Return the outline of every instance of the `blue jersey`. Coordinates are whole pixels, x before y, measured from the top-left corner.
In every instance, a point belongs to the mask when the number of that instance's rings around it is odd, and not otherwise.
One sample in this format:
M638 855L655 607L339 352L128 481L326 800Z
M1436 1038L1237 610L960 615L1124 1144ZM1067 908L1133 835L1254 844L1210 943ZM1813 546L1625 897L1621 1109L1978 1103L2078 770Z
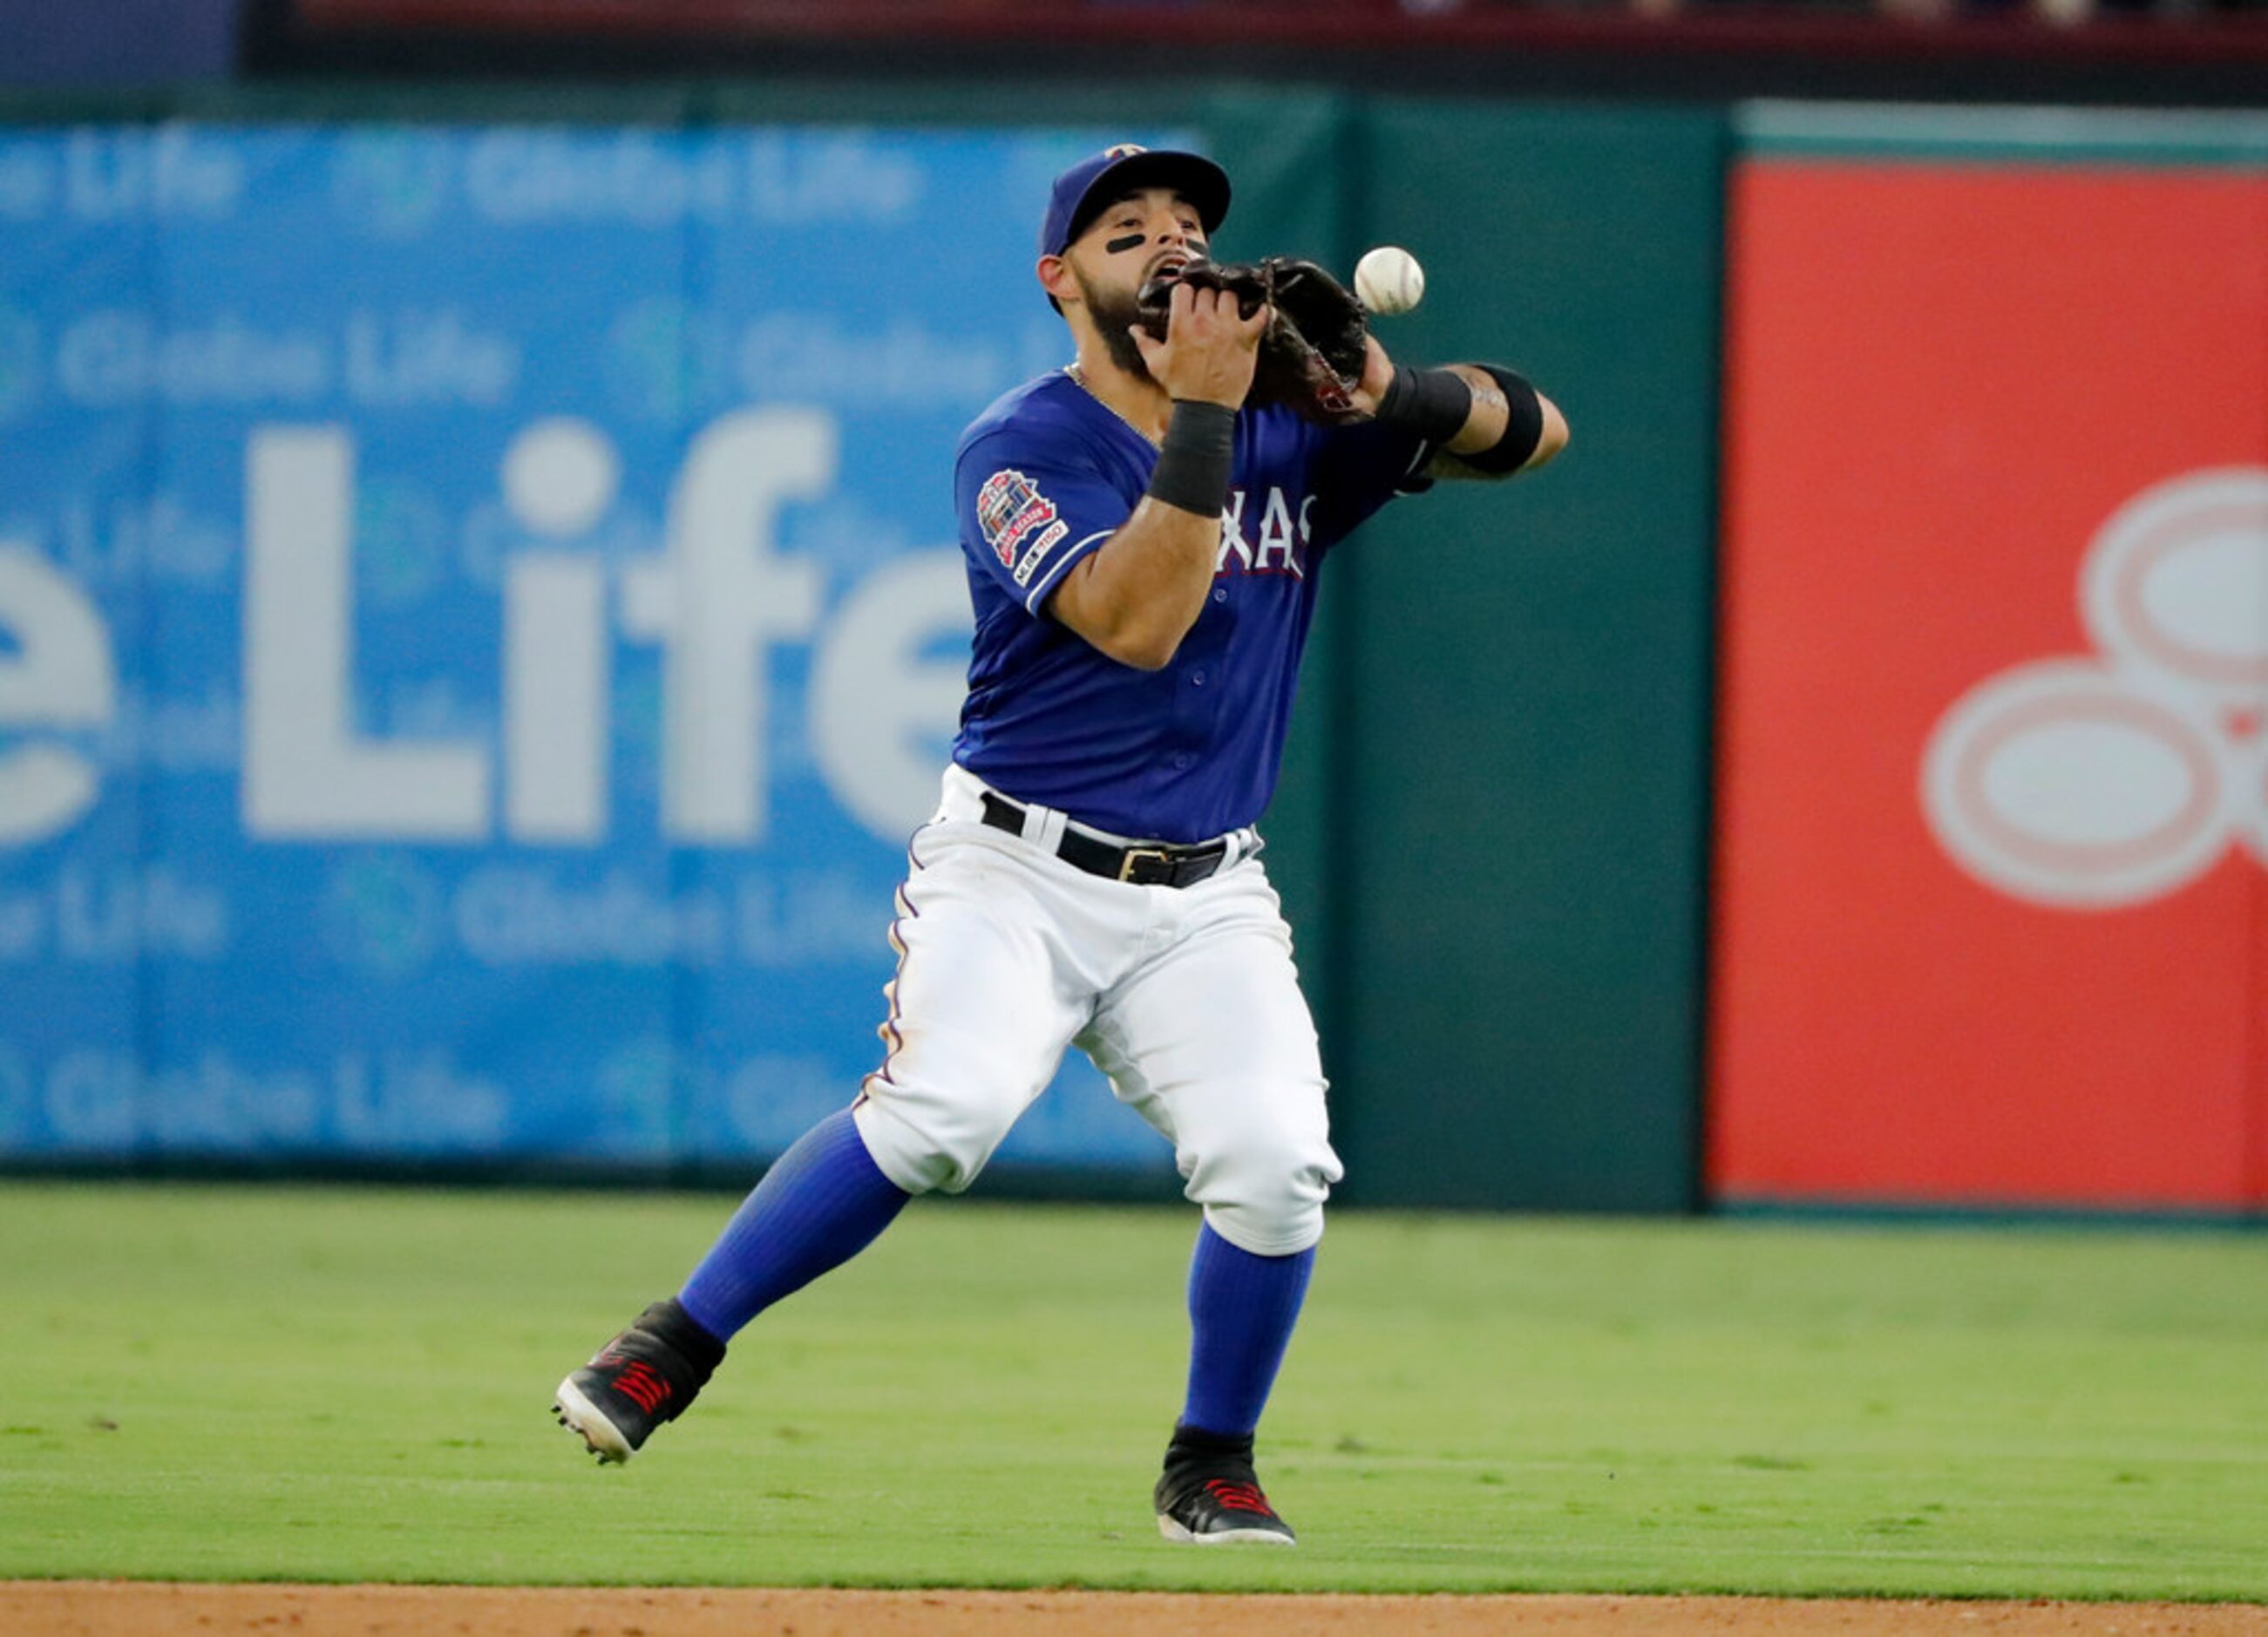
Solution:
M1009 796L1056 808L1093 827L1134 837L1195 843L1254 822L1267 805L1277 780L1321 564L1328 550L1395 494L1420 490L1432 446L1409 431L1373 423L1324 428L1283 409L1241 411L1213 587L1200 616L1166 667L1147 673L1113 660L1045 613L1046 600L1070 568L1120 528L1145 493L1158 451L1064 372L1055 372L1008 393L967 429L957 450L954 498L976 616L975 646L954 759Z

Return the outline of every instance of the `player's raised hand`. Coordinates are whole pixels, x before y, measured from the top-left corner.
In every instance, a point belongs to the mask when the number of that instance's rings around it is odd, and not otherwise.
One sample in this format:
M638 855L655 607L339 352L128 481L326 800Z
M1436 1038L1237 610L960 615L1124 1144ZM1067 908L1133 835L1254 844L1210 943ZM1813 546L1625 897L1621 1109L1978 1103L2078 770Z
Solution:
M1234 293L1179 283L1171 292L1167 336L1160 342L1138 324L1130 331L1152 375L1172 398L1215 402L1232 409L1241 407L1252 385L1260 340L1267 327L1271 310L1263 306L1248 317L1241 315Z

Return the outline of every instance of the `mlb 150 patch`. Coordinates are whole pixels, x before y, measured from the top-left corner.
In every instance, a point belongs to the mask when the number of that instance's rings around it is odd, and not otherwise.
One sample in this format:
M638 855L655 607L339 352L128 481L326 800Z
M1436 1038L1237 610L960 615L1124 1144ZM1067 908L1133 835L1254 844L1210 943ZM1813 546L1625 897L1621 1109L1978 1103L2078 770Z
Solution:
M1024 541L1035 531L1057 520L1057 508L1026 475L1012 468L997 472L986 480L979 492L976 505L978 522L986 540L1005 567L1013 567Z

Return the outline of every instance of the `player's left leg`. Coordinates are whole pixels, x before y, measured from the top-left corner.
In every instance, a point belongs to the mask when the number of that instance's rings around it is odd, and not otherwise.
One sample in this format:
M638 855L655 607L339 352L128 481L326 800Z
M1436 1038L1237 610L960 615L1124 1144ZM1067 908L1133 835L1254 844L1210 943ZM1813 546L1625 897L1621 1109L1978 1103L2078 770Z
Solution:
M889 1225L910 1198L881 1172L860 1138L851 1110L845 1108L813 1126L768 1169L674 1298L653 1303L586 1364L559 1383L554 1412L603 1464L626 1461L661 1424L686 1410L724 1359L727 1341L755 1315L859 1253Z
M741 1328L783 1298L858 1253L891 1223L912 1193L935 1188L957 1192L976 1176L1010 1127L1052 1078L1064 1047L1086 1017L1093 979L1064 966L1065 940L1054 929L1093 920L1070 896L1100 885L954 811L960 792L948 774L946 808L917 836L891 937L901 955L883 1034L891 1051L853 1105L815 1125L770 1169L674 1299L656 1303L558 1388L554 1410L602 1461L622 1462L694 1401ZM1128 929L1107 929L1094 940L1108 948L1140 936L1138 911Z
M1192 1338L1188 1391L1155 1497L1161 1529L1171 1538L1208 1544L1241 1539L1291 1543L1293 1535L1265 1499L1252 1465L1255 1433L1300 1314L1322 1224L1322 1202L1341 1169L1329 1142L1322 1073L1314 1027L1292 963L1289 933L1256 860L1185 892L1171 946L1106 996L1084 1043L1123 1097L1174 1143L1189 1197L1205 1208L1188 1283Z

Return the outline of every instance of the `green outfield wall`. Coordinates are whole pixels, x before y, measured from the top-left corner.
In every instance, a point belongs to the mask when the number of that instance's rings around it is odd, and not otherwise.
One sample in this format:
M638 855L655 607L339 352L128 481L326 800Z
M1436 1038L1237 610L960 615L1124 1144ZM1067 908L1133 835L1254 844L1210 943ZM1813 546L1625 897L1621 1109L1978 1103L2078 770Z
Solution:
M1407 246L1429 270L1424 306L1379 326L1388 348L1415 361L1487 358L1527 371L1568 414L1574 440L1550 472L1508 485L1450 485L1382 513L1333 564L1294 756L1276 822L1334 1083L1334 1111L1353 1199L1478 1206L1678 1210L1695 1204L1706 821L1717 336L1724 125L1712 113L1382 100L1297 109L1226 102L1208 120L1241 188L1261 180L1259 219L1238 218L1235 246L1294 242L1349 263L1370 243Z

